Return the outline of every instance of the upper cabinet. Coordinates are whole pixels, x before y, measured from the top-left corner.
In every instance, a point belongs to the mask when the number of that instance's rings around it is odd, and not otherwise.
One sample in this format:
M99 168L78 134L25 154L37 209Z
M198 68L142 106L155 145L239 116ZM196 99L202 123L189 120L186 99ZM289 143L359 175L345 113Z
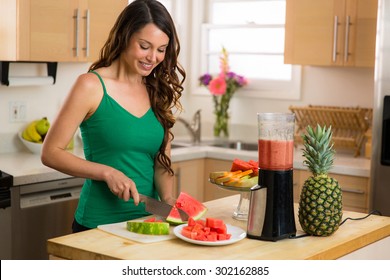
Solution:
M291 64L333 66L373 67L375 62L375 51L376 29L378 0L286 0L285 50L285 64Z
M34 61L83 62L96 60L103 45L117 17L127 4L127 0L108 1L104 0L36 0L32 1L20 0L0 0L0 60L17 61Z

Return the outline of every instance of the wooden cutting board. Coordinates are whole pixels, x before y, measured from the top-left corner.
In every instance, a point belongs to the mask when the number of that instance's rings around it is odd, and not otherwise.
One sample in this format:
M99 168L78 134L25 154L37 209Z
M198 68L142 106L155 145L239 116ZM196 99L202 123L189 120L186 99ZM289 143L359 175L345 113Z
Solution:
M120 223L107 224L98 226L98 229L118 236L134 241L142 243L150 243L159 242L176 238L176 237L173 232L173 226L170 226L170 231L169 235L154 235L140 234L128 231L126 228L126 222L118 222ZM142 222L144 220L133 220Z

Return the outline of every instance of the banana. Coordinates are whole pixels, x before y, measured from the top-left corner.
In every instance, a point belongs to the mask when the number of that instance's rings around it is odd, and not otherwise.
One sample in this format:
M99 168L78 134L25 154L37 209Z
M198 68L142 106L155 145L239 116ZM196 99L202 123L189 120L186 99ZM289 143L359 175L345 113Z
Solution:
M25 130L27 135L31 140L28 141L30 141L40 143L42 142L42 138L40 134L37 132L36 125L39 122L37 121L33 121L27 126Z
M22 133L22 138L28 141L33 142L33 141L27 133L27 131L25 128Z

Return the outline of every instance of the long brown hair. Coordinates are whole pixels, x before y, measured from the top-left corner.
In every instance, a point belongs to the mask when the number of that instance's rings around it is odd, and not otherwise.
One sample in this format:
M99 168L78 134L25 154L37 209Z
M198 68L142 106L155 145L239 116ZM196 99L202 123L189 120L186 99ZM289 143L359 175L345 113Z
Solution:
M89 70L95 70L101 67L107 67L111 65L114 60L118 59L121 53L126 50L131 36L149 23L153 23L169 37L169 43L167 47L164 60L154 69L150 75L143 78L146 85L150 99L152 108L157 118L164 128L164 138L157 157L158 162L163 165L170 174L174 173L171 167L171 159L164 153L168 142L174 137L170 130L176 121L172 112L175 108L181 111L182 107L179 98L181 97L183 89L182 85L185 79L186 75L184 70L178 62L178 56L180 52L180 45L177 33L172 19L169 13L161 3L155 0L135 0L126 7L119 16L116 22L111 30L108 38L100 53L100 58L90 66ZM178 76L181 75L181 80Z

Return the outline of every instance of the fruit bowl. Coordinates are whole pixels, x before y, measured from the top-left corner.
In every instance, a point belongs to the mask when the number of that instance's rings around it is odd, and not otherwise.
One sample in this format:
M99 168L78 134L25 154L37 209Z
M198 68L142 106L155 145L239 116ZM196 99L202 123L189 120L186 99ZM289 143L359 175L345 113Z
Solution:
M24 139L23 139L22 135L22 131L21 130L18 134L18 137L20 140L25 146L28 150L35 154L41 154L42 148L42 143L36 143L28 141Z

